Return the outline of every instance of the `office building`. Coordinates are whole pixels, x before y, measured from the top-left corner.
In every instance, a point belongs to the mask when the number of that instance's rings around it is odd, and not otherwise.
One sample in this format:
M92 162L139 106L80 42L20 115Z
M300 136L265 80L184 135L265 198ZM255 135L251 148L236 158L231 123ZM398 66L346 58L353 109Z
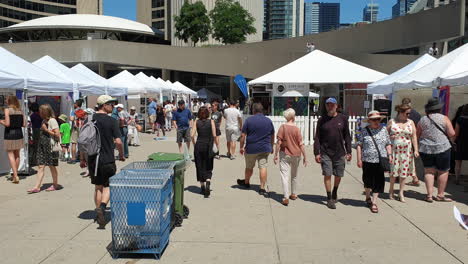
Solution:
M392 18L393 18L406 15L417 1L418 0L397 0L396 4L392 7Z
M179 15L185 0L137 0L137 21L146 24L164 32L166 40L171 41L171 44L175 46L193 46L192 42L185 43L181 40L175 37L175 25L174 18ZM247 36L247 42L253 42L262 41L264 23L263 19L264 15L264 3L261 1L241 0L237 0L255 19L254 26L258 32L254 34ZM210 12L215 6L216 0L197 0L203 2L208 12ZM205 42L196 44L199 46L221 44L210 36L209 40ZM191 2L196 2L196 0L189 0Z
M304 0L270 0L268 5L268 9L267 11L269 16L268 27L268 31L269 39L278 39L296 37L304 35Z
M379 5L374 3L369 3L371 4L367 4L365 8L363 10L363 21L365 21L373 23L378 21Z
M328 3L312 2L310 3L305 3L304 12L304 35L319 33L329 31L340 28L340 3Z
M0 0L0 27L6 27L26 21L37 18L55 15L70 14L103 14L103 0L48 0L44 1L32 0Z

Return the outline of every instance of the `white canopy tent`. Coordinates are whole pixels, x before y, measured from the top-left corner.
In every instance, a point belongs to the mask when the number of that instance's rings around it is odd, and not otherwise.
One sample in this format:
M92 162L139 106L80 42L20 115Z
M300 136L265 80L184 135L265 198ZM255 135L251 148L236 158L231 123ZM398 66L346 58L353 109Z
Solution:
M32 64L1 47L0 48L0 88L9 89L26 89L30 92L41 93L64 93L73 92L73 83Z
M134 96L138 98L142 95L147 93L146 86L147 85L137 78L132 74L126 70L125 70L109 79L109 84L112 86L123 86L127 88L128 90L128 95Z
M150 81L159 89L160 101L161 103L163 100L163 94L170 95L171 91L171 89L167 84L166 82L159 78L157 79L152 76L150 76Z
M368 94L392 94L395 83L404 78L408 75L420 69L430 63L431 63L437 59L427 53L411 63L399 70L378 81L368 85L367 90Z
M301 93L297 91L288 91L284 93L279 97L303 97L305 96ZM311 92L310 91L308 97L311 98L319 98L320 96L319 94Z
M155 84L152 80L150 80L152 79L142 72L139 73L135 75L135 77L145 84L146 92L147 93L153 94L155 93L160 94L161 90L160 87Z
M84 65L80 63L71 68L71 70L75 71L83 75L97 83L101 83L100 84L105 86L106 88L106 94L108 94L112 96L123 96L127 95L127 88L126 88L122 86L111 85L109 81L105 78L96 73Z
M105 94L105 86L93 81L79 73L70 69L54 59L47 55L33 62L33 64L40 67L45 70L73 83L74 93L74 98L75 100L79 98L79 93L82 93L86 95L90 95L91 94L96 95Z
M306 55L278 69L249 82L248 85L282 83L309 83L320 84L353 83L371 83L381 79L388 75L362 66L334 56L319 50L314 50Z
M394 90L418 88L427 88L450 85L448 86L460 86L468 84L468 44L465 44L435 61L430 63L416 71L397 81Z
M173 84L176 86L182 89L183 91L184 92L189 95L197 95L197 92L194 91L178 81L177 81Z

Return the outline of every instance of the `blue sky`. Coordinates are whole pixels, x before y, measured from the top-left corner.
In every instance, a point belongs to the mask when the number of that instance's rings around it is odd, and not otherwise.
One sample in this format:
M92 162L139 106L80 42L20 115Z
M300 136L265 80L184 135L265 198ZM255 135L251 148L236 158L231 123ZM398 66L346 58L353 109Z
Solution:
M323 2L337 2L341 3L341 23L357 22L362 20L362 11L365 5L371 2L371 0L321 0ZM104 11L105 15L115 16L129 19L136 20L136 0L104 0ZM396 0L374 0L374 3L378 3L380 6L379 19L391 18L391 8L396 2ZM319 1L319 0L310 0L310 2ZM262 1L260 0L251 0L254 1Z

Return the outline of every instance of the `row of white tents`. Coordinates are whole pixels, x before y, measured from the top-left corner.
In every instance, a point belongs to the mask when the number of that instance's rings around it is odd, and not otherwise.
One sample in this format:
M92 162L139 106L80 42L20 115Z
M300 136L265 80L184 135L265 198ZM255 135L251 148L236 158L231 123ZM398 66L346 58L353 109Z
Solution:
M69 68L49 56L45 56L32 63L28 62L3 48L0 47L0 88L4 89L21 90L27 91L30 94L42 94L73 93L73 98L76 99L81 95L97 95L108 94L112 96L140 96L148 94L158 94L162 100L163 95L169 96L182 95L188 95L195 96L197 93L179 82L173 83L169 81L165 81L160 78L149 77L140 71L136 76L125 70L110 79L106 79L97 74L82 64Z

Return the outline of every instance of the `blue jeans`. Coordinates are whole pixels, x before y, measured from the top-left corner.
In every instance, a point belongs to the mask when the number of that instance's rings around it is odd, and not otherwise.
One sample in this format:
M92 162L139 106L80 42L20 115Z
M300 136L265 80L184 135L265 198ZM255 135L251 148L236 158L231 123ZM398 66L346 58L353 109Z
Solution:
M124 127L120 128L121 135L121 139L123 146L124 152L124 156L127 157L129 156L128 143L128 129L127 127Z

